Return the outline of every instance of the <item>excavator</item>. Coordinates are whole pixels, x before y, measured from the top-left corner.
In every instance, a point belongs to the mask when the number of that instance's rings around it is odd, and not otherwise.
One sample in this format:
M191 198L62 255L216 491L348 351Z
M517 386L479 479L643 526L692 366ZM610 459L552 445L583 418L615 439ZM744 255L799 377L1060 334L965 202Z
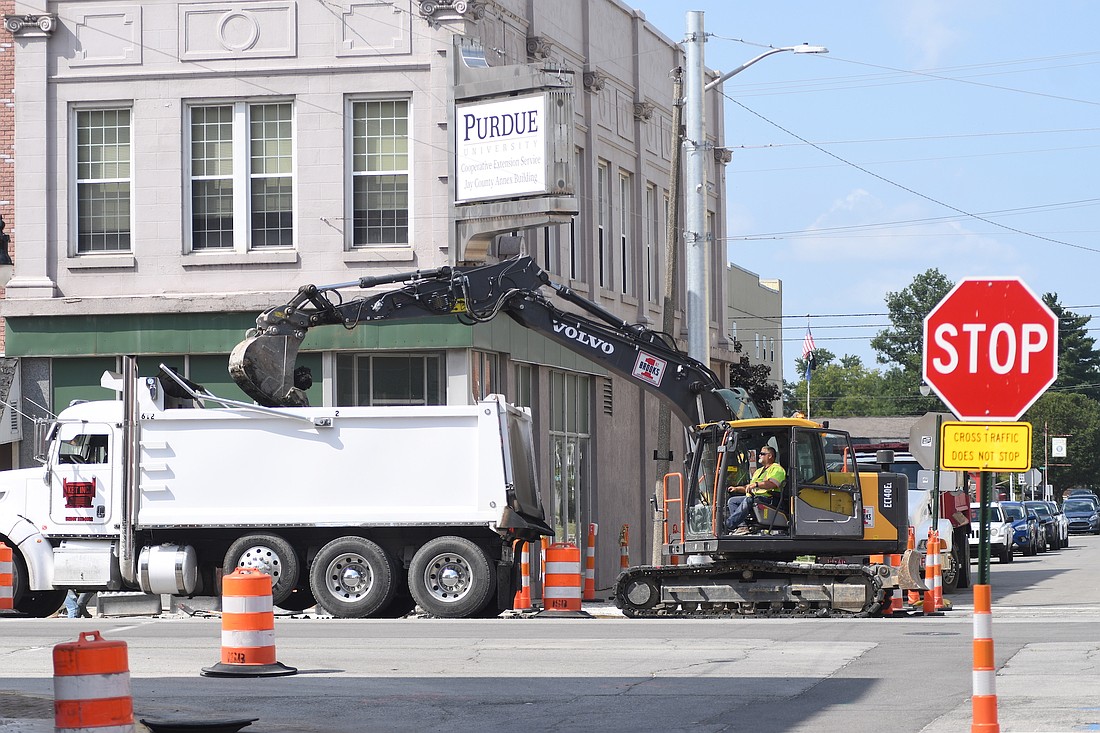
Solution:
M614 601L627 617L694 616L872 616L880 613L894 588L921 589L918 555L907 551L907 483L904 474L858 472L849 435L803 418L762 418L743 388L727 388L709 367L681 351L671 336L625 321L554 280L529 257L519 256L491 264L430 269L373 276L325 286L305 285L285 304L265 310L230 355L229 372L242 390L259 404L270 407L307 405L308 378L295 368L296 357L309 328L335 324L349 329L366 324L435 316L450 317L468 325L489 321L501 313L658 396L684 424L691 444L682 470L664 476L661 508L664 518L663 564L631 567L619 573ZM731 487L743 485L757 467L760 449L770 447L787 473L776 502L755 501L747 515L748 531L730 532L725 526ZM359 297L345 298L343 291L353 288L373 291ZM882 562L891 553L903 556L900 566ZM575 308L567 311L552 300L550 293Z

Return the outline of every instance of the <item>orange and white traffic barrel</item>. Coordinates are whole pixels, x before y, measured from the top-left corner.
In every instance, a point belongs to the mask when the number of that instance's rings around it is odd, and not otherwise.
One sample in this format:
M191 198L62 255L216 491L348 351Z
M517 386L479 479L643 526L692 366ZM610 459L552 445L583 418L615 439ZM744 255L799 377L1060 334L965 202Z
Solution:
M934 534L934 554L933 583L932 587L934 608L937 612L943 608L942 577L942 546L938 529Z
M4 543L0 541L0 611L7 610L13 610L14 589L13 574L13 552L11 548Z
M598 527L597 523L589 523L588 528L585 573L583 596L583 600L595 600L596 596L595 589L595 550Z
M222 610L221 662L201 670L203 676L241 676L248 677L293 675L298 670L279 663L276 659L274 639L274 613L271 576L259 570L248 568L238 568L231 574L223 577Z
M128 662L127 646L125 642L103 640L99 631L81 632L76 642L56 644L53 649L55 727L56 733L133 733L135 729Z
M524 610L531 609L532 605L530 589L530 581L531 577L529 543L521 540L522 547L521 554L521 589L514 595L513 610Z
M972 718L971 733L999 733L1000 729L998 719L995 683L996 671L994 656L994 644L992 636L991 585L974 585L973 590L974 607L973 618L973 637Z
M589 616L582 608L582 579L580 549L572 543L556 543L547 548L543 582L543 603L544 609L538 616L574 616L585 617Z
M936 587L937 581L941 581L941 577L937 575L939 545L938 532L930 529L926 545L925 564L925 585L927 589L923 594L922 611L924 615L942 615L936 603Z

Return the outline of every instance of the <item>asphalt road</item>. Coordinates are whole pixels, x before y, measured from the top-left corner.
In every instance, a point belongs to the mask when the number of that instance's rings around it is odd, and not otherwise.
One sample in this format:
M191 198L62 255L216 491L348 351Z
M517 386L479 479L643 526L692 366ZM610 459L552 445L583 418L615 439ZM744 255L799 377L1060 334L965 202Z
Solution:
M199 671L219 660L220 622L215 618L49 619L0 618L0 733L52 731L51 647L92 629L128 643L136 716L202 721L224 718L259 718L245 733L359 733L363 731L721 731L845 733L956 733L971 729L972 616L969 592L954 594L955 609L938 618L841 620L695 621L631 620L618 617L607 604L592 604L593 619L387 620L279 619L275 635L279 661L299 669L294 677L224 679L201 677ZM1070 549L992 566L999 723L1005 732L1100 731L1100 537L1074 537Z

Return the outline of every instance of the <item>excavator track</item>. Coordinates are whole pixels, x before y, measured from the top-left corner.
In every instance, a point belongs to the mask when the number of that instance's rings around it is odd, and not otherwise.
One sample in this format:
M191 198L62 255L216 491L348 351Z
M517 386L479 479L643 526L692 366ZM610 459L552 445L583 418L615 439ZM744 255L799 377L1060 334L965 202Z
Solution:
M857 564L832 564L755 560L725 561L702 565L640 566L624 570L617 579L615 603L629 618L789 618L796 617L854 618L880 616L889 591L883 584L880 572L874 567Z

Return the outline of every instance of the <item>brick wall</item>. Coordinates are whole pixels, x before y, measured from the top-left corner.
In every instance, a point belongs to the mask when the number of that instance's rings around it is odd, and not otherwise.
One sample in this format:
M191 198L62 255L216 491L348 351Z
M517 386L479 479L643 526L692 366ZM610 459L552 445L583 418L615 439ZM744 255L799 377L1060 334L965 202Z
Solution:
M13 38L9 32L0 27L0 213L6 225L5 230L12 237L8 250L15 258L14 186L14 53ZM14 14L14 0L0 0L0 15ZM4 321L0 317L0 353L4 353ZM0 298L4 290L0 287Z

